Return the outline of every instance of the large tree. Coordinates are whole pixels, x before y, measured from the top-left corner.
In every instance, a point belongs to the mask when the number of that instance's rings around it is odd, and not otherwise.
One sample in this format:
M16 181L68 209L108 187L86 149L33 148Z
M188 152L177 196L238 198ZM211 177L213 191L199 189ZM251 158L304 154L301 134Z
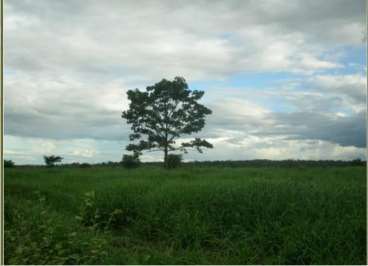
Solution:
M189 135L199 131L205 126L205 116L211 114L212 111L198 102L204 94L204 91L190 90L184 78L180 77L175 77L173 81L164 79L152 86L147 86L146 91L132 90L127 91L128 100L130 100L129 109L122 112L122 118L126 119L128 124L131 124L132 133L129 140L133 142L126 147L127 151L132 151L136 154L140 154L144 150L149 150L153 151L160 150L164 152L164 158L165 166L167 166L167 156L170 151L180 150L186 153L188 148L195 148L202 154L202 147L213 148L212 144L201 138L196 138L187 142L181 142L180 145L176 145L176 140L182 136Z

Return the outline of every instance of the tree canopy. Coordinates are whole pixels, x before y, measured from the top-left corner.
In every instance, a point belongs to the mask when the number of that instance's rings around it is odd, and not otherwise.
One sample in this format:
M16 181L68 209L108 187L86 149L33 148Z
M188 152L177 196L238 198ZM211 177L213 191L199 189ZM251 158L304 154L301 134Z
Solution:
M51 155L49 156L44 156L44 160L46 165L50 167L54 166L55 164L56 163L61 162L63 158L59 156Z
M127 91L128 100L130 100L129 109L122 112L122 118L126 119L128 124L131 124L131 129L133 132L129 137L132 142L125 148L129 151L140 154L144 150L160 150L164 152L164 161L166 166L168 152L178 150L186 153L188 148L195 148L202 154L202 147L209 148L214 147L204 139L196 138L186 142L182 142L177 146L177 139L184 135L189 135L201 131L205 124L205 117L213 112L211 110L198 102L204 94L204 91L190 90L184 78L180 77L175 77L173 81L164 79L152 86L148 86L144 92L137 89Z

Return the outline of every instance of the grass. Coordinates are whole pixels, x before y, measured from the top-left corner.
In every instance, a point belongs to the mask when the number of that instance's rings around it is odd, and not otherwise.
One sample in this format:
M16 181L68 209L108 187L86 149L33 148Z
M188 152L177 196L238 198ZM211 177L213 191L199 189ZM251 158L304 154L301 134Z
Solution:
M167 170L152 166L146 166L130 170L108 167L74 168L21 168L5 169L5 258L7 264L50 264L54 263L81 264L366 264L366 167L305 167L291 168L271 167L265 168L187 167L171 170Z

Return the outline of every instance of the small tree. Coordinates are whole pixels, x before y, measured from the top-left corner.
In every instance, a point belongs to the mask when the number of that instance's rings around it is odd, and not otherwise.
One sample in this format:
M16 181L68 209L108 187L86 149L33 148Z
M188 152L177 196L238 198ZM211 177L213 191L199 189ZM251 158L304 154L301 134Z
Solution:
M128 124L131 124L131 128L133 132L130 136L130 141L140 141L138 142L129 144L126 149L140 154L144 150L149 150L153 151L158 150L164 152L164 161L166 168L168 155L170 151L180 150L186 153L188 148L195 148L202 154L202 147L213 148L212 144L203 139L197 138L187 142L183 142L178 146L175 145L178 138L184 135L189 135L199 131L205 126L205 116L212 113L212 111L198 102L204 94L204 91L190 90L184 78L176 76L172 82L164 79L152 86L148 86L143 93L137 89L128 91L127 95L130 102L129 109L122 112L122 118L126 119Z
M15 163L11 160L4 160L4 168L10 168L15 166Z
M52 155L50 156L44 156L44 159L46 166L51 167L55 165L55 163L61 162L63 158L59 156L56 156Z

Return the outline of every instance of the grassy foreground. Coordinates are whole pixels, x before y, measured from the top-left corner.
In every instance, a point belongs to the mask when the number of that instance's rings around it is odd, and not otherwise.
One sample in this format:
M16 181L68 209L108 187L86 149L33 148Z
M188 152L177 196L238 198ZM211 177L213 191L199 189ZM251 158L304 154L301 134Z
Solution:
M17 168L5 170L5 255L7 264L229 264L366 264L366 167L292 168L263 168L189 167L172 170L165 170L158 167L146 166L132 170L105 167L77 168Z

